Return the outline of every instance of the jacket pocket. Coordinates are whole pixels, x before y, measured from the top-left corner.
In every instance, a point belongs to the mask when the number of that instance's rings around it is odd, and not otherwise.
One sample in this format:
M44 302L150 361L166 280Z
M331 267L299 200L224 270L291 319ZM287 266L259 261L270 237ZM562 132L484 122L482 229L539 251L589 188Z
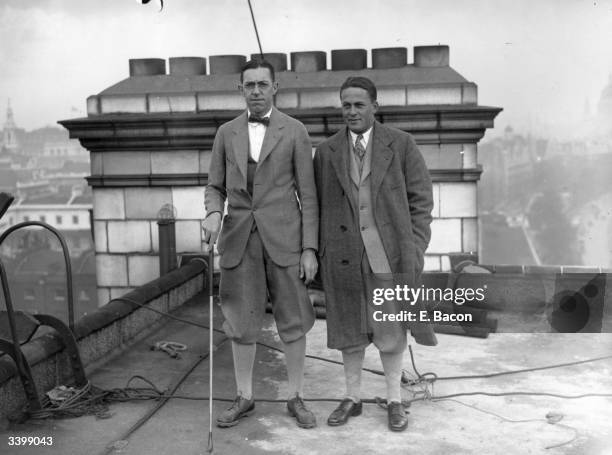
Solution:
M325 252L326 246L325 242L320 242L317 254L319 258L323 258L325 256Z

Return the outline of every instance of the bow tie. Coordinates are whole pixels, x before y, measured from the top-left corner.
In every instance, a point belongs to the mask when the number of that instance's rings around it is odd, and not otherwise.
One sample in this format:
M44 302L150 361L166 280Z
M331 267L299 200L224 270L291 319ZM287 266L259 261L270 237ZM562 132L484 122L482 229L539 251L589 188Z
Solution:
M248 122L251 123L260 123L265 126L269 126L270 120L270 118L269 117L265 117L261 118L257 117L251 115L251 116L248 117Z

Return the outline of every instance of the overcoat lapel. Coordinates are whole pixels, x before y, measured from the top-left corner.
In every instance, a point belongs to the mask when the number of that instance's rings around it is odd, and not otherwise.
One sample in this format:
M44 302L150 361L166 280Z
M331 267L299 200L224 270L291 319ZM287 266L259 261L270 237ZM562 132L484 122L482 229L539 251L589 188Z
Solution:
M239 116L233 131L234 135L232 139L232 147L234 154L234 159L236 160L238 167L242 174L243 178L241 185L242 187L246 188L247 165L249 149L249 140L248 131L247 116L246 111L240 116Z
M375 123L373 134L373 144L371 160L371 193L372 203L375 204L379 190L385 175L391 163L393 156L393 152L389 146L393 139L385 133L384 129L380 128L378 123Z
M331 162L337 177L344 192L350 203L351 208L355 213L355 210L352 205L351 190L349 173L350 173L349 149L348 134L347 128L345 127L337 133L334 139L330 142L329 146L332 151L330 159Z

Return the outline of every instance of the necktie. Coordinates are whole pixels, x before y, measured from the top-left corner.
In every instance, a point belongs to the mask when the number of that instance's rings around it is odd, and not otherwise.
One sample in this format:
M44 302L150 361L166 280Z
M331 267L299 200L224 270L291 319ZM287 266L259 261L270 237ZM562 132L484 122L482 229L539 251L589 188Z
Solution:
M251 115L251 116L248 117L248 122L251 123L260 123L267 127L268 126L270 121L269 117L265 117L261 118L257 117Z
M355 154L356 154L360 161L362 161L366 151L362 143L363 137L363 135L359 134L356 139L354 149Z

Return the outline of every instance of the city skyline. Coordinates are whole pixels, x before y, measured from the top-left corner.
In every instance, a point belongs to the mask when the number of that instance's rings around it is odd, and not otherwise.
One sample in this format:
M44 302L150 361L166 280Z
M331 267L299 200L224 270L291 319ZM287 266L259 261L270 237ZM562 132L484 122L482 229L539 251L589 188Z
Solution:
M599 98L612 73L612 55L608 57L612 34L612 1L590 2L575 0L530 2L438 1L434 3L389 1L379 2L373 14L371 2L353 1L349 10L346 2L300 1L291 2L254 0L253 5L264 52L282 52L342 49L406 46L412 62L412 46L440 43L450 45L450 66L479 87L479 104L504 107L493 130L486 135L500 135L508 124L519 130L530 130L570 136L574 127L584 119L586 107L595 115ZM128 59L147 57L205 56L234 53L247 55L258 51L247 2L234 0L209 4L192 0L166 0L162 12L156 2L145 5L125 0L86 3L74 0L38 0L25 3L7 0L0 9L0 53L5 63L4 75L0 81L0 112L5 112L7 99L11 99L17 125L28 130L55 124L58 120L86 115L85 99L128 77Z

